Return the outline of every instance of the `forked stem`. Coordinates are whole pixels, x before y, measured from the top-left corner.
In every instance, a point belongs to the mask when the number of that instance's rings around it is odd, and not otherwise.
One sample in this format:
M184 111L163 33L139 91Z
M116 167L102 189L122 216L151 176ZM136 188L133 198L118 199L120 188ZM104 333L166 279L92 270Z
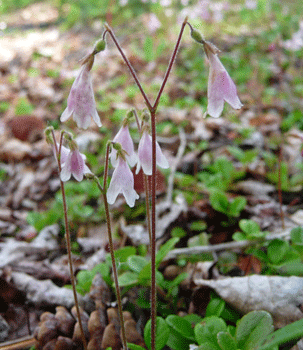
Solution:
M55 137L53 129L52 132L52 136L54 144L57 162L59 172L60 184L62 196L64 216L65 228L65 235L67 248L69 268L72 287L73 293L76 309L80 330L84 349L87 350L87 344L83 328L80 310L78 300L76 288L76 283L73 268L71 248L71 242L68 219L66 197L64 184L60 177L61 169L61 161L60 163L62 145L63 137L63 133L61 133L59 148L58 151L57 143Z
M106 26L106 30L103 36L103 40L106 33L109 33L121 55L129 69L145 101L151 115L152 148L152 175L151 198L151 243L151 316L151 350L156 350L156 318L157 312L156 267L156 113L159 102L170 73L178 51L183 33L188 19L186 17L182 25L174 50L157 96L153 105L150 102L138 79L138 78L131 64L125 55L112 30L107 24Z

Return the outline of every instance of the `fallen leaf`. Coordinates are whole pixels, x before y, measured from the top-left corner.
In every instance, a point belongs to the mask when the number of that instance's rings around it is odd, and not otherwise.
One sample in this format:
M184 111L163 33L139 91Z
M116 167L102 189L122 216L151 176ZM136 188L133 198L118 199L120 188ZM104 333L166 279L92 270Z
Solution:
M275 327L283 327L288 324L303 318L303 314L299 307L303 302L303 278L293 276L289 277L269 276L254 275L246 277L241 277L227 278L220 280L209 280L197 279L193 281L199 286L207 286L213 288L219 296L237 310L244 314L254 310L263 310L267 311L273 316Z

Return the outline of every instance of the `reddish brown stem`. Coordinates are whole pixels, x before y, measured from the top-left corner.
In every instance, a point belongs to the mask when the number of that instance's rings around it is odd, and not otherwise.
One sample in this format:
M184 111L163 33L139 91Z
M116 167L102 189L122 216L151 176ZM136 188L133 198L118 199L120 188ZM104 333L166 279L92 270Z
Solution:
M72 260L71 245L71 241L69 227L67 211L67 207L65 189L64 184L60 177L61 169L61 165L60 161L62 145L63 137L63 132L60 138L59 150L58 151L57 143L55 137L53 129L52 131L52 135L54 143L55 150L58 168L59 172L60 184L62 196L64 215L65 229L66 243L67 247L68 259L70 274L73 293L77 314L81 335L82 340L84 349L87 350L87 344L83 328L80 310L78 300L76 289L76 283L74 275Z
M283 204L282 187L281 174L282 156L282 147L281 145L279 149L278 168L278 192L280 211L280 216L282 224L282 228L284 231L285 227L285 224L283 208Z
M141 85L133 68L124 53L113 33L110 27L106 24L106 30L111 36L121 55L129 69L142 95L151 114L152 147L152 166L151 211L151 350L155 350L156 346L156 317L157 313L156 274L156 197L156 111L162 94L170 73L178 51L183 33L187 22L187 17L183 23L170 61L158 94L153 105L152 106ZM105 34L104 32L103 39Z

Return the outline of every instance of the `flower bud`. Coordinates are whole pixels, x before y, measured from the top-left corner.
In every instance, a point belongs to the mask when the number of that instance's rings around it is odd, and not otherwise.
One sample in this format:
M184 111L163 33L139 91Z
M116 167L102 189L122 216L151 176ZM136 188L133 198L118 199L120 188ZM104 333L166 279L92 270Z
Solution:
M55 129L51 126L49 127L47 127L44 131L47 143L53 145L54 143L53 137L52 135L52 131Z
M95 54L101 51L104 51L106 47L106 43L105 40L101 39L98 41L97 41L94 47L93 53Z
M196 29L192 29L191 32L191 36L196 42L204 44L203 43L206 41L203 38L202 34L198 31Z

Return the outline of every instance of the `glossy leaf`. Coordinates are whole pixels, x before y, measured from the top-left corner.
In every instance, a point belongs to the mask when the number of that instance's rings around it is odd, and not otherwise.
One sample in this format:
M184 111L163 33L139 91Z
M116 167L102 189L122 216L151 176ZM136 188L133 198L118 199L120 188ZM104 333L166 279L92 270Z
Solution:
M264 311L252 311L243 317L237 324L236 333L237 347L244 350L252 350L257 349L262 344L265 339L274 329L273 325L273 321L271 316L268 312Z
M168 340L170 332L169 328L166 322L163 318L159 317L157 317L156 324L156 350L161 350L166 344ZM144 331L144 336L145 344L147 345L148 349L151 349L151 320L149 320L146 325Z

